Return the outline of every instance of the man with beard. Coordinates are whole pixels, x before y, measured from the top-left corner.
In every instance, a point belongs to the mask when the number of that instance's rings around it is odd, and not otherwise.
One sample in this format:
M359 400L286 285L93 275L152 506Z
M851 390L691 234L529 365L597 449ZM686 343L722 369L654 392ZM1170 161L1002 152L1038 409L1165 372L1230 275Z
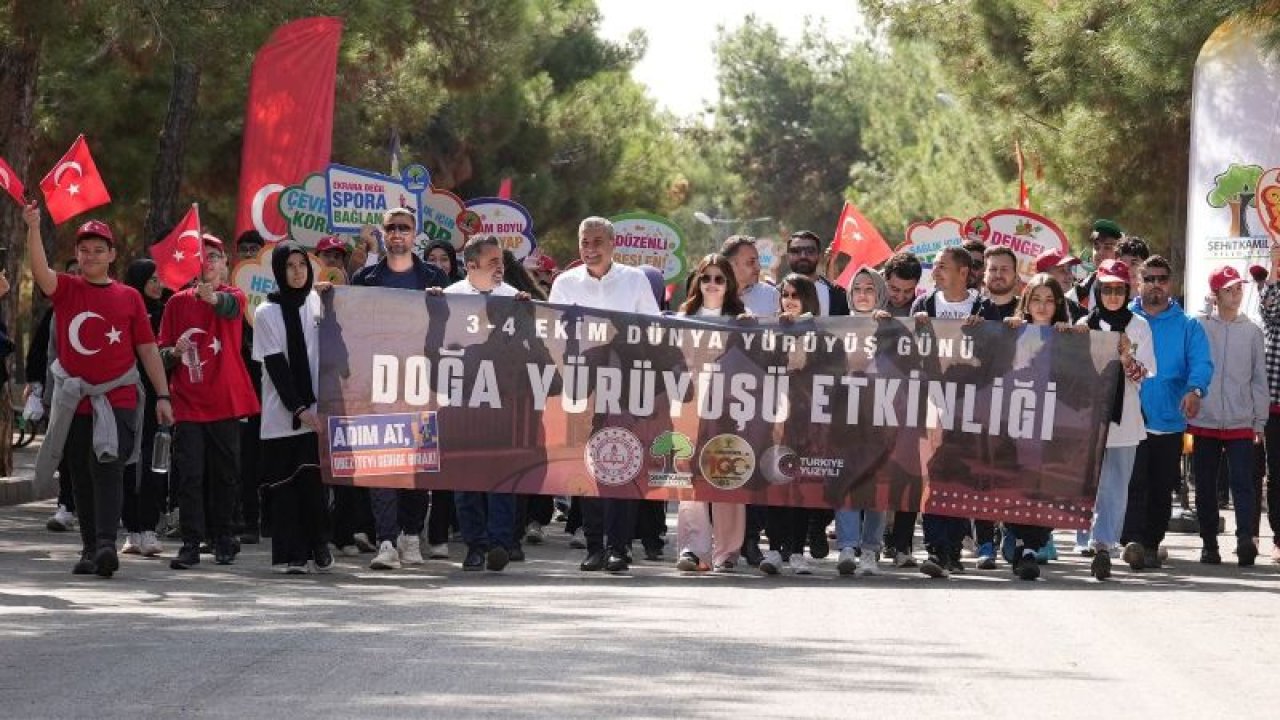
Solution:
M822 253L822 242L816 234L810 231L804 230L791 234L787 247L788 264L791 271L801 275L815 283L822 316L845 316L850 315L846 291L818 274L818 263Z
M1141 267L1141 295L1132 301L1131 310L1147 321L1152 331L1158 374L1144 382L1140 390L1141 408L1146 421L1147 438L1139 444L1130 485L1122 542L1126 544L1122 558L1134 570L1161 567L1159 547L1167 532L1172 502L1171 493L1181 478L1182 436L1187 426L1187 420L1196 418L1214 372L1208 340L1202 326L1188 317L1181 306L1170 298L1172 276L1170 263L1159 255L1152 255Z
M779 314L780 302L779 291L772 285L761 280L761 266L755 238L743 235L735 235L728 238L722 243L720 254L728 260L733 268L736 282L739 289L739 296L750 313L759 317L771 317Z

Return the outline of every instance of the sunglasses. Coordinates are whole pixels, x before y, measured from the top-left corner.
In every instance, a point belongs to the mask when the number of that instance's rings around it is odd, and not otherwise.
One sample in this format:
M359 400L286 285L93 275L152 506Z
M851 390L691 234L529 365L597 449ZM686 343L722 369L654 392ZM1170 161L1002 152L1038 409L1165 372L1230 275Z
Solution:
M1124 297L1127 293L1127 289L1122 286L1117 286L1111 287L1103 286L1099 289L1102 296L1119 296Z
M786 299L800 299L801 297L798 293L794 292L787 292L785 291L780 294L781 298Z
M1170 275L1143 275L1143 279L1145 282L1163 284L1169 282L1171 277Z
M701 275L699 279L700 283L707 284L725 285L727 281L726 277L722 275Z
M392 224L384 226L384 231L388 233L396 232L401 233L407 233L412 232L413 228L411 225L401 224Z

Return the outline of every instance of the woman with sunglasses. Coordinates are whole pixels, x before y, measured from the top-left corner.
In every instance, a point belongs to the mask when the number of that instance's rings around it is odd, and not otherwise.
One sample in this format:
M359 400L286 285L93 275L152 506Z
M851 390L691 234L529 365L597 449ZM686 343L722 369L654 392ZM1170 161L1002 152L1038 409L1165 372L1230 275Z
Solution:
M680 551L676 566L678 570L689 572L706 571L713 568L717 572L731 572L737 564L746 522L746 506L738 503L711 503L700 501L680 501L677 516L677 535ZM678 315L692 317L738 317L747 313L739 294L732 266L724 256L710 253L699 262L692 276L695 280L684 303L679 308Z

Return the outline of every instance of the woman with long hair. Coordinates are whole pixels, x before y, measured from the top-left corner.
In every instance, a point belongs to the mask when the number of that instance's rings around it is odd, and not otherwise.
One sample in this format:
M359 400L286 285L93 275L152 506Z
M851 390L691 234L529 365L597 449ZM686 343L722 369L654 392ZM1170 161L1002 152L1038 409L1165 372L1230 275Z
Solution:
M438 240L428 245L423 258L427 263L435 266L445 273L451 283L459 281L465 276L465 272L458 260L457 251L449 240Z
M737 562L745 530L746 506L739 503L711 503L700 501L680 501L677 518L677 535L680 551L676 566L678 570L689 572L714 569L719 573L733 570ZM692 317L737 317L746 311L740 298L732 267L728 260L719 254L709 254L700 261L693 272L696 282L689 296L681 306L678 315Z

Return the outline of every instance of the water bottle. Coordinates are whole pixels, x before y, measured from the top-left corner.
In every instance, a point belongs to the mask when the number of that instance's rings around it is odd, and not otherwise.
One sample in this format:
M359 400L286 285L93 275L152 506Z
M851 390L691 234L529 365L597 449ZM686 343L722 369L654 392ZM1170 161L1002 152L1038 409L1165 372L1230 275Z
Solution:
M194 342L190 342L187 350L183 353L183 363L187 368L190 382L194 384L202 382L203 378L202 366L200 361L198 348Z
M156 473L167 474L170 468L170 458L172 439L170 426L161 426L157 431L154 437L151 464L151 470Z

